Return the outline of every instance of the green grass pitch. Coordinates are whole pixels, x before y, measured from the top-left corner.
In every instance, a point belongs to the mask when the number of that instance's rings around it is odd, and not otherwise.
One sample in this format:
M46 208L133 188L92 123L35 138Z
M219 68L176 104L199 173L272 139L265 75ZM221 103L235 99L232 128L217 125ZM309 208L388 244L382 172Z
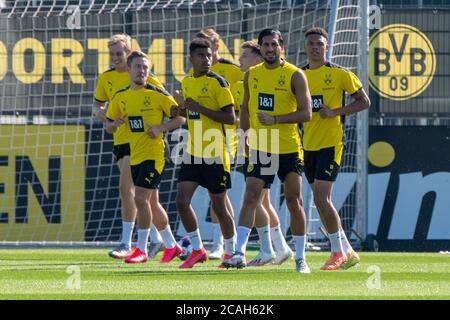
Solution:
M210 261L196 266L190 270L181 270L177 268L181 262L178 258L168 264L159 264L160 253L157 258L144 264L131 265L109 258L105 249L3 249L0 252L0 300L11 299L165 299L179 300L192 299L206 300L211 299L388 299L450 299L450 256L436 253L361 253L362 263L352 269L329 272L319 270L329 254L325 252L315 253L307 252L307 258L313 273L307 275L295 273L295 262L291 260L280 266L249 267L243 270L217 269L218 261ZM249 251L247 255L249 259L256 255L256 251Z

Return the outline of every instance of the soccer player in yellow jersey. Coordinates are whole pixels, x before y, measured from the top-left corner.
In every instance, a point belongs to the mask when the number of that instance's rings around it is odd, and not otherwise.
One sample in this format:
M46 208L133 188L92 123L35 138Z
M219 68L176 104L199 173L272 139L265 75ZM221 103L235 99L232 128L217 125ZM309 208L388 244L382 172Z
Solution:
M211 44L205 39L196 38L190 44L189 49L190 59L193 66L193 75L182 79L182 97L179 92L175 96L180 107L181 114L187 118L189 135L187 151L180 169L178 179L176 203L183 224L192 242L193 251L179 268L192 268L196 263L207 261L207 253L202 244L197 220L191 205L192 196L199 185L208 190L212 205L220 223L221 229L225 239L225 256L229 257L234 252L235 244L235 230L233 218L226 208L226 191L231 187L230 174L230 160L227 152L223 125L235 123L234 102L228 84L223 78L210 70L212 59Z
M284 47L282 36L279 31L271 29L265 29L258 35L258 42L264 62L248 69L244 78L244 97L241 109L241 128L249 133L249 144L250 154L243 205L239 217L236 251L232 258L224 261L225 267L235 267L240 268L246 265L245 252L248 239L255 216L255 210L258 205L264 185L271 184L276 173L284 185L286 204L291 214L291 231L296 244L296 270L301 273L310 273L305 257L306 227L306 216L302 206L301 189L301 176L303 167L298 128L298 123L308 121L311 117L311 101L306 78L301 70L281 58L281 52Z
M360 258L352 248L342 228L338 213L331 201L331 192L340 167L344 149L344 130L345 116L361 111L369 107L370 101L359 79L351 72L326 61L327 42L328 36L326 31L321 28L311 28L305 34L305 47L309 65L303 68L308 80L309 88L312 97L313 113L312 120L304 124L305 175L312 188L315 203L322 221L329 235L332 255L321 270L334 270L340 268L346 269L358 263ZM346 91L354 99L349 105L344 104Z
M248 266L261 266L271 262L275 264L281 264L292 257L293 253L287 244L280 227L280 222L277 214L270 201L270 186L265 184L262 194L262 202L259 203L256 209L255 220L255 224L260 240L260 249L258 254L253 260L248 263ZM259 45L253 41L245 41L241 47L242 50L239 59L241 69L244 73L251 67L264 61L261 55ZM243 98L244 90L243 81L239 81L233 85L232 91L235 101L235 108L240 110ZM248 164L248 157L245 157L246 163L243 167L245 176ZM275 249L276 255L274 256L271 241L272 240Z
M147 261L148 257L147 246L148 238L152 221L152 212L149 200L158 188L165 163L164 156L164 132L179 127L184 123L184 119L178 115L166 123L163 123L164 115L170 116L171 108L177 105L173 97L164 90L146 83L149 67L149 60L143 52L133 51L127 59L127 63L131 80L131 85L120 90L115 94L107 111L107 131L112 134L120 128L124 129L125 138L130 144L130 162L132 178L135 188L134 202L137 209L138 221L139 226L137 247L130 256L124 260L128 263L139 263ZM183 252L170 231L171 239L170 244L165 250L161 262L168 262Z
M127 66L127 58L131 51L131 39L128 35L122 34L112 35L108 43L110 62L114 67L101 74L98 79L95 95L93 110L96 117L105 124L107 119L105 116L108 105L114 95L118 90L130 85L130 79ZM122 227L121 244L116 248L109 252L110 257L121 259L131 255L131 239L136 217L136 208L134 204L134 186L132 180L129 163L129 157L130 153L128 141L125 140L124 129L120 127L113 136L114 140L113 154L118 166L120 173L119 189L122 206ZM167 229L168 223L168 217L166 212L159 204L159 195L156 191L152 197L151 202L152 207L155 214L155 221L160 230ZM149 247L149 256L152 257L161 249L163 240L154 224L152 224L151 231L151 243ZM147 77L147 82L163 89L165 88L155 76L151 75Z
M234 84L243 80L244 73L243 73L238 65L231 61L220 57L219 48L220 35L212 28L206 28L197 33L196 37L206 39L211 43L212 59L211 71L223 77L229 84L232 91L234 90ZM211 207L210 213L213 226L213 241L211 250L208 256L209 259L221 259L223 255L223 244L224 240L219 223L213 208ZM234 161L237 151L238 140L236 132L238 122L231 124L225 124L224 126L226 134L227 147ZM234 216L234 211L231 202L227 195L227 208L232 216ZM238 108L235 107L236 117L238 117ZM192 68L189 73L192 75Z

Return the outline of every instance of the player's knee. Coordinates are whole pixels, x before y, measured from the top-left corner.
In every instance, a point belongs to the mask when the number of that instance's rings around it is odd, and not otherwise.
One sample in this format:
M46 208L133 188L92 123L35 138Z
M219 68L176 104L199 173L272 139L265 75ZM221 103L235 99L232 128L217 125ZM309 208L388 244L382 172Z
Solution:
M314 202L316 206L316 207L320 208L324 208L328 206L329 206L329 200L327 197L322 194L318 193L314 193Z
M293 206L301 206L303 205L302 200L300 193L286 193L285 195L286 205L290 207Z
M259 203L260 193L258 190L251 189L247 189L245 192L245 195L244 204L249 204L247 205L255 206Z
M210 197L214 211L217 217L220 218L228 214L228 212L226 206L226 201L224 196L212 195L210 195Z
M149 201L150 205L152 209L152 211L161 211L160 207L159 209L160 204L157 198L152 197Z
M135 203L137 208L141 208L144 207L149 206L149 199L143 195L137 194L134 197Z
M120 194L122 199L133 199L134 195L134 194L131 188L125 185L121 184L119 188Z
M181 196L178 194L176 198L176 205L179 212L182 213L189 209L190 205L190 199L187 197Z

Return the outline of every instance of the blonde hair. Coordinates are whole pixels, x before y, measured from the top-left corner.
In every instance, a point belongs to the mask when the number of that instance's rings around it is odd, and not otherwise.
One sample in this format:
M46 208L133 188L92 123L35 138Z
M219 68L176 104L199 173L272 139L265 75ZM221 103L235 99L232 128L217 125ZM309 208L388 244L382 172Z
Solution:
M117 34L112 36L111 36L108 42L108 47L109 47L115 44L122 43L124 46L126 50L131 50L131 38L129 35L123 34Z
M197 33L196 37L201 38L207 39L209 41L214 44L219 42L220 38L219 34L212 28L204 28L206 29L202 29L199 33Z

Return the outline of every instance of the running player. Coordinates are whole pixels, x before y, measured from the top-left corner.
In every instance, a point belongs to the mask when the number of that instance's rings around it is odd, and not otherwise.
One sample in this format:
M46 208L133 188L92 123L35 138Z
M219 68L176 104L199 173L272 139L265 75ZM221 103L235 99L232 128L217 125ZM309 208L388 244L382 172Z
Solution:
M246 131L249 129L249 144L250 154L244 199L239 218L239 225L237 229L237 241L236 252L232 258L224 261L225 267L235 267L240 268L246 266L245 252L248 239L255 215L255 210L258 205L264 186L273 182L276 173L284 185L286 204L291 214L291 228L296 248L296 271L302 273L310 273L305 257L306 229L306 216L302 205L301 188L301 177L303 166L298 123L310 120L311 116L311 101L306 78L301 70L281 58L281 52L284 47L283 39L279 31L271 29L265 29L258 35L258 42L264 62L249 69L246 73L244 79L244 96L241 112L241 128Z
M311 121L304 124L305 175L312 188L315 204L324 225L329 235L332 253L330 258L321 269L325 270L346 269L352 267L360 261L358 254L352 248L343 230L339 215L331 200L331 193L338 174L345 146L344 137L344 130L345 116L359 112L369 107L370 101L363 88L362 84L355 74L334 64L327 62L326 58L328 34L323 28L310 28L305 34L305 47L308 60L308 65L303 68L308 79L309 89L312 95L313 115ZM346 91L354 99L349 105L344 104Z
M220 43L220 35L212 28L206 28L197 33L196 37L206 39L211 43L212 59L211 71L223 77L229 84L232 91L235 83L243 80L244 73L241 70L239 66L232 61L222 58L219 53ZM224 240L219 223L213 208L211 207L210 213L213 226L213 241L211 250L208 256L209 259L222 259L224 251L223 248L223 244ZM226 133L227 147L234 162L237 151L238 140L236 132L238 122L231 124L225 124L224 126ZM227 203L227 208L232 216L234 216L234 211L231 202L227 195L226 199ZM192 75L192 70L190 70L190 74ZM236 108L234 112L238 112Z
M262 203L259 203L256 209L255 224L260 240L260 249L258 254L253 260L248 263L248 266L261 266L271 262L275 264L281 264L293 256L292 251L288 245L282 233L279 219L275 210L270 201L270 191L269 186L264 186L262 193ZM245 72L251 67L264 61L261 54L259 45L253 41L245 41L241 47L242 50L239 59L241 71ZM233 96L235 100L235 109L239 110L242 103L244 90L243 81L239 81L233 85L232 90ZM246 165L243 167L245 176L248 163L248 157L245 157ZM273 251L271 240L275 249L275 255Z
M114 95L118 90L130 85L130 80L127 65L127 58L131 51L131 39L128 35L122 34L112 35L108 43L110 62L114 67L101 74L98 79L95 95L93 110L96 118L106 124L106 113L108 105ZM136 208L134 204L134 186L132 180L129 163L129 156L130 152L128 143L125 139L124 128L119 128L113 137L114 141L113 153L114 159L117 163L120 173L119 187L122 206L122 227L121 244L116 248L110 251L109 255L114 258L122 259L127 257L132 254L131 242L136 216ZM155 215L155 223L151 227L151 232L150 237L152 241L149 246L149 257L151 258L156 255L163 245L163 240L155 225L156 224L160 230L165 230L165 233L171 232L169 227L167 212L159 205L158 192L154 192L151 201L152 208ZM151 84L163 89L165 88L156 77L149 73L147 83Z
M192 242L193 251L187 259L181 264L179 268L192 268L196 263L207 261L207 253L202 244L197 219L191 205L192 196L199 185L208 190L212 205L218 217L222 232L225 238L225 256L230 258L235 248L235 230L233 218L226 208L226 190L231 187L230 174L230 161L226 146L223 124L235 124L234 102L227 82L220 76L210 70L212 59L211 43L205 39L197 38L191 42L189 47L190 59L193 66L193 75L182 79L182 95L178 92L175 96L180 107L178 111L187 118L189 134L188 148L179 172L176 203L183 224Z
M164 132L177 128L184 123L184 119L178 115L166 123L163 123L164 115L170 116L171 108L177 104L174 98L164 90L150 84L146 83L149 69L149 59L143 52L134 51L126 58L131 81L130 85L118 91L113 98L107 112L107 131L114 134L119 128L123 128L124 139L130 144L130 161L131 173L135 189L134 202L137 210L139 230L137 247L130 256L124 260L128 263L140 263L148 260L147 244L152 218L150 200L158 188L165 163L164 156ZM161 262L168 262L183 252L170 232L171 238L167 245Z

